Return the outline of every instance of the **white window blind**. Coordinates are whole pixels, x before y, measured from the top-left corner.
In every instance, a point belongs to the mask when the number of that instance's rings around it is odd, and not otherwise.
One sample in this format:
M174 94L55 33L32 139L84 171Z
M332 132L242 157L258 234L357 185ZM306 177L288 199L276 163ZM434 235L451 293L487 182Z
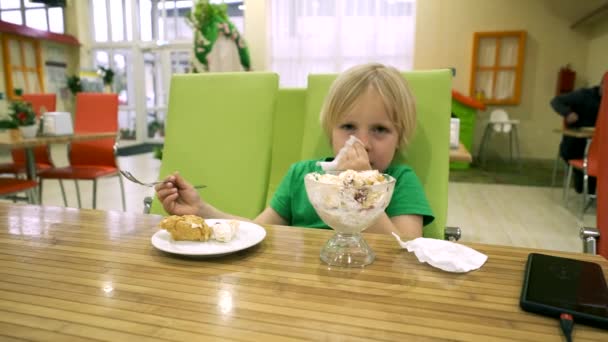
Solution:
M339 72L358 64L374 61L390 65L402 70L411 70L413 62L415 31L415 0L271 0L270 17L270 55L271 69L280 74L281 86L294 87L302 87L306 85L306 78L309 73L328 73Z

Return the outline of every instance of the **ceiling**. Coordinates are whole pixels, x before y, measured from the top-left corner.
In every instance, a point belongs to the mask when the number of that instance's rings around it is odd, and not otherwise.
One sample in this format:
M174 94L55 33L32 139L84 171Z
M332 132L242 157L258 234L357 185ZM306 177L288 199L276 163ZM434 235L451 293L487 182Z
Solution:
M571 23L571 25L576 23L582 18L593 12L603 6L608 4L608 0L543 0L544 6L555 15L565 19ZM593 24L601 18L604 18L608 17L608 8L600 15L595 16L583 24L584 25Z

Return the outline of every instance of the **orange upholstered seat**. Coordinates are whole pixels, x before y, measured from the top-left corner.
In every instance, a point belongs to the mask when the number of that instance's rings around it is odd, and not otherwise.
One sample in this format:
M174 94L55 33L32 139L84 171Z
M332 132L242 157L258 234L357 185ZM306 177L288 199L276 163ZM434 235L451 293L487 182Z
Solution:
M62 180L67 179L76 180L78 207L81 207L80 195L78 185L78 180L93 180L93 194L92 207L96 209L96 197L97 181L99 177L118 176L121 191L123 210L125 210L124 189L122 179L119 175L115 155L115 144L116 138L107 138L91 141L75 142L70 145L70 151L68 157L70 166L64 167L54 167L40 172L39 176L41 180L40 190L42 193L42 181L46 179L59 179L65 206L67 202ZM76 107L74 131L78 133L88 133L118 131L118 98L116 94L94 93L78 93L76 99Z

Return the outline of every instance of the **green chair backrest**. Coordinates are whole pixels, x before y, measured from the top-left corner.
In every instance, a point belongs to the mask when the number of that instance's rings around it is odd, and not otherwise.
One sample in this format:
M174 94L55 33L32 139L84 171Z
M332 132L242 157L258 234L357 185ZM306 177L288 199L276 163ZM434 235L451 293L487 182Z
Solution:
M447 198L449 167L449 136L451 93L451 72L447 70L405 72L404 75L410 86L416 99L417 117L417 125L413 140L406 151L401 151L395 161L404 161L414 169L424 188L435 217L434 222L424 228L424 237L443 239L447 218ZM328 139L320 127L319 118L320 109L331 85L337 74L319 74L308 76L308 89L306 97L306 112L303 137L301 159L314 159L333 155Z
M204 184L208 187L200 191L202 198L220 210L247 218L254 218L264 209L270 168L273 118L278 82L278 74L266 72L244 72L242 73L217 73L174 75L171 82L163 158L160 171L160 178L178 170L191 184ZM150 213L164 214L163 208L155 197Z
M302 88L283 88L278 90L274 115L272 152L270 176L266 203L268 205L282 179L289 169L290 165L300 160L300 152L302 144L303 125L305 110L305 104L306 90Z

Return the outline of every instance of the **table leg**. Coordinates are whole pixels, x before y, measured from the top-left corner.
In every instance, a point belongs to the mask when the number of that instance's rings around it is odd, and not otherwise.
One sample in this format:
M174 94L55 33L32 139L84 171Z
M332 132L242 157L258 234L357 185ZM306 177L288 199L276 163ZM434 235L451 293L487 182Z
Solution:
M37 173L34 152L33 147L25 147L26 163L26 167L27 179L35 181L37 177ZM39 204L38 188L32 189L32 204Z

